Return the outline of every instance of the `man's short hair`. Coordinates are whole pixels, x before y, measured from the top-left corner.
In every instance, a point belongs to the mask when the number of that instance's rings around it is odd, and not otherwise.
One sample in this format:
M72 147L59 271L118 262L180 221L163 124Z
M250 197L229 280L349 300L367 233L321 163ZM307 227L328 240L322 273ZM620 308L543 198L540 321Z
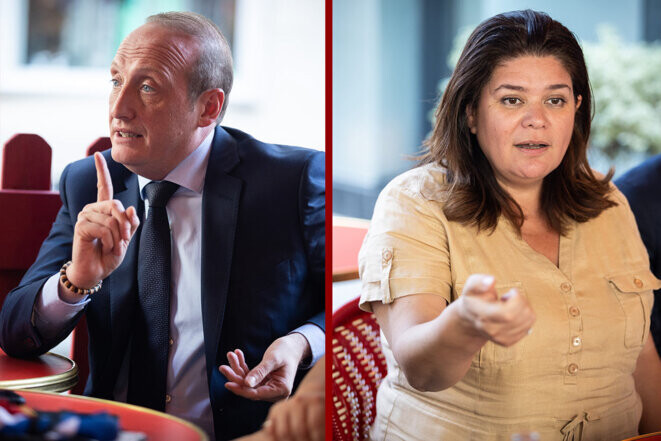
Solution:
M149 16L145 23L154 23L169 29L175 30L194 37L199 41L200 47L199 58L192 64L189 81L189 95L192 101L196 99L205 91L210 89L219 88L224 91L225 97L217 122L218 125L223 117L226 109L233 81L233 64L231 51L228 43L221 31L212 21L202 15L191 12L166 12Z

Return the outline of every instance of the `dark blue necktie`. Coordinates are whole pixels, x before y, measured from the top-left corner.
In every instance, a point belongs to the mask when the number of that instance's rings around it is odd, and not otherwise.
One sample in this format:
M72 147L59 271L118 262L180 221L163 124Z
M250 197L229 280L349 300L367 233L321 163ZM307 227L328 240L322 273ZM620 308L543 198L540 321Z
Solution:
M149 202L149 210L148 215L142 226L139 243L138 266L138 277L139 299L133 327L128 393L127 402L161 411L165 410L169 344L169 311L171 276L171 239L166 207L167 202L179 186L168 181L152 181L144 187L146 197Z

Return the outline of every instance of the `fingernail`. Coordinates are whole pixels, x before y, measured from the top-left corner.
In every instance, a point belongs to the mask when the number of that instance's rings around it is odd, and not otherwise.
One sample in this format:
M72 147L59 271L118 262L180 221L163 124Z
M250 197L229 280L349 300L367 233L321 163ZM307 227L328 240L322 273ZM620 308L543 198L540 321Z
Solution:
M251 376L247 377L246 376L245 382L246 380L246 384L250 387L254 387L255 385L255 378Z
M488 275L482 279L482 285L484 289L486 289L490 287L493 283L495 279L494 276Z

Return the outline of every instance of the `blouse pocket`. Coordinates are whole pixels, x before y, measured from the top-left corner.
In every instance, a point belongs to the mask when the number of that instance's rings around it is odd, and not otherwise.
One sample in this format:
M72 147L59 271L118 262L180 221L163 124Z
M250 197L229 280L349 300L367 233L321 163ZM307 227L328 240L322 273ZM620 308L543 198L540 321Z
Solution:
M609 283L611 290L616 297L622 309L625 321L624 345L628 348L641 347L649 331L651 306L653 299L653 289L658 282L648 268L637 271L629 271L606 277Z
M524 357L527 338L525 337L513 345L508 347L497 344L491 341L486 342L472 362L481 366L492 364L507 364L519 361ZM514 288L522 295L527 297L521 282L515 281L507 283L496 283L495 288L499 299L506 293ZM456 298L460 296L465 284L455 284Z

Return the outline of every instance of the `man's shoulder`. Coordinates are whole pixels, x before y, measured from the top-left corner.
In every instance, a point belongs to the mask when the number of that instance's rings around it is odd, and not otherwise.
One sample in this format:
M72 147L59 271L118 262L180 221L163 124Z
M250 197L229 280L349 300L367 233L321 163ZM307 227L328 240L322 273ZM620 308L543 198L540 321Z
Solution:
M238 155L241 160L252 161L271 161L276 163L281 162L304 162L314 157L323 158L324 153L318 150L304 147L270 143L261 141L246 133L240 130L228 127L219 127L219 129L225 132L231 139L235 146Z
M635 193L640 194L645 197L654 195L658 198L658 189L661 184L661 153L650 158L627 172L615 181L616 186L629 198Z

